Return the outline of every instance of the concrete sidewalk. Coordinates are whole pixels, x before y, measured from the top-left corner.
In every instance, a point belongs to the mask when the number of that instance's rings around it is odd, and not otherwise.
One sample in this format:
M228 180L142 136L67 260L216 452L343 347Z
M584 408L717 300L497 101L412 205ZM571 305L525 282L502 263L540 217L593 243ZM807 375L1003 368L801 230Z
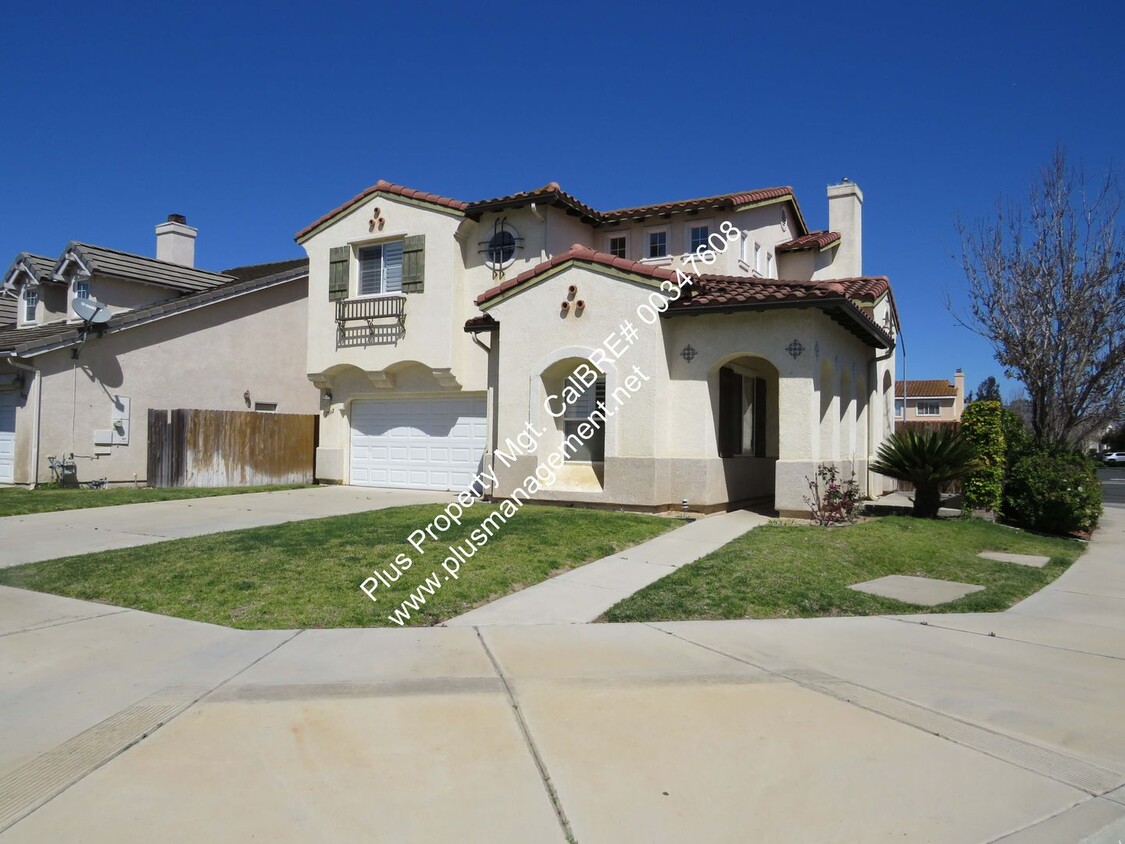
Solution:
M592 622L616 603L676 570L721 547L751 529L770 522L766 516L739 510L703 518L622 552L585 565L502 598L445 622L445 626L522 625L527 624L575 624Z
M339 486L324 486L304 489L218 496L13 516L0 518L0 568L31 562L135 546L188 537L308 519L348 514L411 504L444 503L452 499L449 493Z
M1007 613L729 622L244 632L0 587L0 842L275 842L565 842L596 844L927 842L931 844L1114 844L1125 836L1125 582L1125 509L1109 508L1087 554L1054 584Z

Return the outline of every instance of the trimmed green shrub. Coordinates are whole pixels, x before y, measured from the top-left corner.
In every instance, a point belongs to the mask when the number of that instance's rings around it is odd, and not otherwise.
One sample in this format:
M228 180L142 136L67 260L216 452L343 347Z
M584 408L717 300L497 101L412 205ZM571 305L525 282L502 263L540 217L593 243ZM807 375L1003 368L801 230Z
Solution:
M1006 482L1003 509L1005 519L1021 527L1042 532L1066 535L1091 531L1097 524L1102 511L1101 488L1093 462L1083 455L1068 451L1035 451L1026 454L1013 465Z
M1001 413L1001 425L1003 433L1005 448L1005 476L1007 476L1018 461L1035 450L1034 442L1028 426L1020 416L1009 408L1002 408Z
M870 464L870 470L889 477L908 481L914 485L915 491L912 516L935 518L940 507L940 491L944 484L960 478L980 465L973 448L955 429L947 428L919 433L911 430L896 431L880 447L875 461Z
M964 409L961 419L961 435L973 447L981 467L966 474L962 481L964 511L985 510L998 513L1002 507L1005 463L1005 445L1001 403L996 401L977 401L970 404Z

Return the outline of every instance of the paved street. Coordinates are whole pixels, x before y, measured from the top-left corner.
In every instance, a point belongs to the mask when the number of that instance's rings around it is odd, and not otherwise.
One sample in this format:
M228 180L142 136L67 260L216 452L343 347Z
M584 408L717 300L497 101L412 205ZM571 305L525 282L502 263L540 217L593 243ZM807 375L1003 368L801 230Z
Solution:
M0 842L344 842L367 841L564 842L568 833L580 844L644 842L1086 842L1114 844L1125 835L1125 507L1110 506L1088 553L1051 586L1004 614L619 625L505 626L385 630L238 631L10 589L0 591Z

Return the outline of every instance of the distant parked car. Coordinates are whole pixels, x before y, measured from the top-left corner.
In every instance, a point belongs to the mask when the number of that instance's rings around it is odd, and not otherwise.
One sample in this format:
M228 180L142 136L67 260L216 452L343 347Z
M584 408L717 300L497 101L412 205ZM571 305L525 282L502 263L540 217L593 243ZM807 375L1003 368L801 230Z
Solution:
M1125 465L1125 452L1118 451L1120 452L1112 452L1108 453L1104 456L1103 461L1107 466L1121 465Z

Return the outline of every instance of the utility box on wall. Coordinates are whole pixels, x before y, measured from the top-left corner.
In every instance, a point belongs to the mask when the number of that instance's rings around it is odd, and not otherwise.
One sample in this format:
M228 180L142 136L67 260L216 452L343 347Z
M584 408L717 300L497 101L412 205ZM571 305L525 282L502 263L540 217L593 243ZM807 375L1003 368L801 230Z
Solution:
M128 397L114 395L110 416L110 429L96 429L93 433L93 442L95 446L128 445L130 437L130 410L131 402Z

